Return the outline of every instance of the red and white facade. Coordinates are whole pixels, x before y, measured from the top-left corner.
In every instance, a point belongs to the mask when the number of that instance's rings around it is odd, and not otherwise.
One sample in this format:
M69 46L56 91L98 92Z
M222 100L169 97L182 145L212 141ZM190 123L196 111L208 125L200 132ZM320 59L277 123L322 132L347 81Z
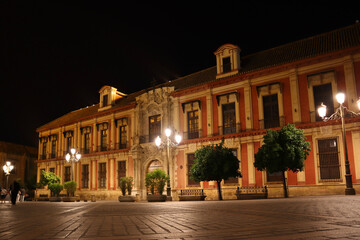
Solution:
M242 173L243 178L224 180L223 191L225 199L234 199L236 186L268 186L270 197L282 196L282 185L277 175L259 171L254 168L254 155L262 143L263 136L269 128L278 129L287 123L291 123L304 130L307 138L311 145L311 152L306 160L303 171L296 173L286 172L290 196L303 195L344 194L345 188L345 162L341 122L335 121L323 122L317 115L316 110L320 102L324 102L332 113L339 105L334 97L339 90L346 94L345 106L355 112L359 112L356 103L360 95L360 50L359 23L348 27L244 57L240 55L240 48L231 44L225 44L215 51L216 66L180 78L153 88L126 95L109 86L104 86L100 91L100 99L99 104L71 112L37 129L39 136L39 158L37 162L38 176L41 170L52 171L62 177L62 181L69 179L71 164L66 163L64 157L69 147L75 147L82 155L81 162L74 164L75 180L78 184L77 195L95 195L100 199L115 199L121 194L117 184L120 176L134 176L134 192L142 199L146 199L145 174L158 166L169 172L173 199L177 199L179 189L196 188L203 188L207 195L207 199L217 199L216 182L207 182L195 183L189 177L189 170L194 158L193 153L203 145L219 143L224 136L226 146L232 149L240 161L239 169ZM360 117L346 119L348 154L353 183L356 191L360 192ZM164 131L168 127L183 136L183 140L176 148L172 148L168 159L166 150L158 150L153 142L157 135L165 136Z

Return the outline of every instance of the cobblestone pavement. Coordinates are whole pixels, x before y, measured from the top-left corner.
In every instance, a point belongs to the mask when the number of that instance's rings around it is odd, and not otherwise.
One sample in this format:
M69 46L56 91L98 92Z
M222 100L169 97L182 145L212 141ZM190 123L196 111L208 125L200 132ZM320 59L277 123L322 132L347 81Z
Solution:
M278 199L230 201L180 202L150 203L145 202L129 203L122 203L113 201L83 202L74 203L26 202L12 206L7 203L0 203L0 239L106 239L140 239L144 240L163 239L204 239L208 240L217 239L327 239L360 239L360 195L358 196L337 196L303 197L284 199Z

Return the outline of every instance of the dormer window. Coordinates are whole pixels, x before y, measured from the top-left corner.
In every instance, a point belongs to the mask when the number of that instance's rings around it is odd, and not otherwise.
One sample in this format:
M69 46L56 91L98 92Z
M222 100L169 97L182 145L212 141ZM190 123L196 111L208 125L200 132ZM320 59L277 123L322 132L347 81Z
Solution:
M230 57L226 57L222 59L223 63L222 62L223 68L223 73L226 73L231 72L231 64Z
M104 86L100 89L99 94L100 92L100 99L99 110L97 111L101 111L109 109L114 105L115 105L116 101L117 100L121 98L126 97L126 94L119 92L118 92L116 88L109 86Z
M241 51L239 47L235 45L229 44L225 44L217 49L214 53L216 57L217 65L217 75L216 77L217 79L226 77L237 74L239 72L240 68L240 53Z
M103 95L103 105L104 107L108 105L108 95L106 94L107 95Z

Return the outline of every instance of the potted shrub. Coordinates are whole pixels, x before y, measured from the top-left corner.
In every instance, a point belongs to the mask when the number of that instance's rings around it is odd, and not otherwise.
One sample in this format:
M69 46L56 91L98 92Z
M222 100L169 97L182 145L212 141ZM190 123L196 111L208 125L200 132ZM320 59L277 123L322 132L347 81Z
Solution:
M118 200L121 202L133 202L135 201L135 197L131 195L133 184L133 177L123 177L121 178L120 179L120 183L119 183L122 194L122 196L119 196ZM126 195L126 191L128 191L128 195Z
M147 199L149 202L153 202L166 201L167 196L162 194L167 181L169 180L169 176L162 170L161 169L157 169L152 172L147 173L146 176L145 182L146 186L150 189L151 194L147 195ZM155 195L155 190L157 190L157 192Z
M50 195L54 197L54 193L55 192L51 191L50 186L54 184L59 184L61 180L61 178L55 174L56 173L43 171L42 172L40 176L40 180L38 184L37 182L37 186L38 188L42 188L47 187L44 189L40 191L38 200L46 200L46 201L50 200L48 192L49 192L50 189Z
M61 200L61 198L59 196L60 193L63 189L63 185L62 185L59 183L52 183L48 185L48 187L51 192L51 198L50 196L49 201L54 202L60 202Z
M76 190L77 183L74 181L69 181L64 183L64 188L65 188L67 192L67 196L65 197L63 197L63 201L66 202L74 202L76 199L74 195L74 194Z

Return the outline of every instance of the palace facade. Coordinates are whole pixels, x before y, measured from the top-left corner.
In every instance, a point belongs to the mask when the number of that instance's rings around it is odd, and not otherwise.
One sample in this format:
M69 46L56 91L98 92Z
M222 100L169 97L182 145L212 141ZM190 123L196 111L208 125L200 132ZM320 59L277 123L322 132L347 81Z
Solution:
M134 176L134 187L133 194L142 199L146 199L145 174L155 168L161 168L170 173L170 182L173 199L177 201L179 189L204 189L208 199L217 199L216 182L194 182L189 175L189 170L194 161L194 152L203 145L219 143L225 137L225 146L231 148L240 161L239 169L242 173L242 178L229 179L223 182L223 195L225 199L235 199L236 186L267 186L269 190L269 197L283 196L281 175L258 171L253 167L254 155L262 144L263 137L267 129L279 129L286 124L291 123L304 130L307 139L311 144L311 151L305 162L303 171L296 173L286 172L290 196L307 195L345 194L345 157L341 121L332 121L324 122L318 115L316 110L322 102L328 107L328 117L339 105L334 97L340 90L346 94L345 105L354 112L359 112L356 103L360 95L360 24L355 24L347 27L294 42L246 56L241 56L239 47L231 44L225 44L215 51L216 66L135 93L125 94L110 86L103 86L99 92L99 104L73 111L38 128L39 138L39 156L37 162L38 178L42 170L55 172L64 182L71 179L72 165L65 162L65 154L74 146L82 155L80 162L74 164L74 178L78 184L77 195L94 195L99 199L116 199L121 193L118 186L120 177L127 176ZM354 188L360 194L360 116L346 119L346 135L348 155ZM181 143L167 151L156 147L154 141L157 136L164 137L166 128L171 128L174 133L179 133L182 137Z

